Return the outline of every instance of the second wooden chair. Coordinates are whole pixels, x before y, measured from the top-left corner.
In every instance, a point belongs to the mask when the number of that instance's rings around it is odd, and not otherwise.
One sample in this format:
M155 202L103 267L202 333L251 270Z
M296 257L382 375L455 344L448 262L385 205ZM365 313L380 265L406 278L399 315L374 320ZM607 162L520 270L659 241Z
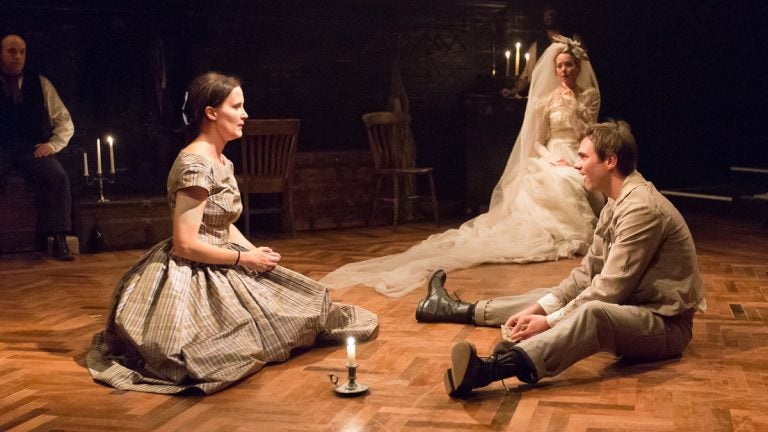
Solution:
M376 216L377 208L380 201L391 203L393 208L393 228L397 228L402 202L430 199L436 226L439 226L438 206L432 173L433 167L413 167L413 151L407 148L407 138L410 131L410 115L404 113L384 112L365 113L362 118L367 130L368 139L374 162L376 177L376 184L373 201L373 209L368 225L372 225ZM416 180L417 176L426 176L429 184L430 195L419 195ZM381 196L381 188L385 179L390 179L392 186L392 194L388 196Z

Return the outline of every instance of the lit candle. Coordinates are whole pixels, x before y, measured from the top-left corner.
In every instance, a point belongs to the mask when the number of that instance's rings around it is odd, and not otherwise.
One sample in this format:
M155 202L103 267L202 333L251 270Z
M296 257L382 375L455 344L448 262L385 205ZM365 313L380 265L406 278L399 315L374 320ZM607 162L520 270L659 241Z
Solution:
M523 67L524 69L526 68L530 58L530 53L525 53L524 57L525 61L525 63Z
M109 145L110 161L110 173L115 175L114 149L113 151L113 140L112 136L108 136L107 140Z
M506 50L505 52L506 64L505 72L505 76L509 77L510 67L510 58L511 54L510 50Z
M347 364L351 366L352 366L356 365L355 352L356 352L355 345L355 339L352 337L348 337L347 342Z
M101 155L100 144L100 140L101 139L97 138L96 150L97 160L97 175L103 174L102 173Z
M84 172L84 176L88 177L89 176L88 163L87 152L84 152L83 155Z
M515 76L519 76L520 64L520 52L521 44L520 42L516 42L515 46L516 50L515 63Z
M492 73L491 71L492 76L495 76L496 74L496 61L495 46L495 42L493 42L492 45Z

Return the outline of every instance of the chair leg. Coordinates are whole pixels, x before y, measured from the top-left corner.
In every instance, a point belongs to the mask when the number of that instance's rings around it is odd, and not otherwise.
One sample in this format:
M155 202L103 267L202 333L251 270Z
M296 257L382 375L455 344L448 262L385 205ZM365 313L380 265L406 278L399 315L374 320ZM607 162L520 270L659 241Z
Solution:
M393 177L393 230L396 230L398 225L399 206L400 200L400 194L399 179L397 174L393 174L392 179Z
M249 201L249 193L243 193L243 216L245 219L245 236L250 242L250 221L249 208L250 210Z
M295 225L293 203L293 198L292 193L289 189L283 193L283 197L284 213L287 218L289 226L289 230L292 238L295 238Z
M431 194L431 199L432 203L435 222L435 226L439 228L439 220L438 203L436 197L436 191L434 183L432 174L429 172L429 182Z
M375 187L373 200L371 217L370 217L368 225L373 226L376 214L378 202L379 193L382 182L382 175L377 175L376 187Z

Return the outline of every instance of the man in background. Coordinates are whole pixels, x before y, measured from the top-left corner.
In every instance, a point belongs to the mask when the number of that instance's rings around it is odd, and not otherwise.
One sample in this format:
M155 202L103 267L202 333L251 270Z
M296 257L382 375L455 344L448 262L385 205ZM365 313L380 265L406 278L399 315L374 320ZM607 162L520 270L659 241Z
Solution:
M19 35L11 34L0 39L0 84L2 88L0 95L0 180L12 166L21 173L27 182L34 186L37 201L38 235L53 236L52 254L58 260L69 261L74 258L66 243L66 235L71 229L71 211L72 203L69 177L55 154L65 148L74 133L74 127L69 113L50 81L43 76L24 69L26 60L26 42Z
M502 95L506 97L517 96L525 96L529 88L533 71L538 59L552 42L556 36L564 36L562 30L562 19L556 8L552 5L545 5L542 16L542 22L544 26L544 31L540 33L536 40L532 42L527 51L528 58L524 69L516 81L514 88L510 89L506 88L502 89ZM576 34L570 37L575 40L580 40Z

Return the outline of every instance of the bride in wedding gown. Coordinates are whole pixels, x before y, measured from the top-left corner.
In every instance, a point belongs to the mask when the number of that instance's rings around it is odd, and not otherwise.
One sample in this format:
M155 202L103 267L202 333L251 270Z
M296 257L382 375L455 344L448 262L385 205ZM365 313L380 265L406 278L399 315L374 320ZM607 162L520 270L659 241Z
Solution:
M587 253L603 197L590 196L583 186L581 177L572 166L577 159L578 140L588 124L596 121L600 100L597 81L586 54L577 42L561 37L551 44L543 54L534 71L522 126L503 174L493 191L488 211L454 229L433 235L404 252L345 265L325 276L320 282L332 288L341 288L359 284L366 285L387 296L398 297L422 286L433 270L439 268L449 271L484 263L524 263L550 261Z

